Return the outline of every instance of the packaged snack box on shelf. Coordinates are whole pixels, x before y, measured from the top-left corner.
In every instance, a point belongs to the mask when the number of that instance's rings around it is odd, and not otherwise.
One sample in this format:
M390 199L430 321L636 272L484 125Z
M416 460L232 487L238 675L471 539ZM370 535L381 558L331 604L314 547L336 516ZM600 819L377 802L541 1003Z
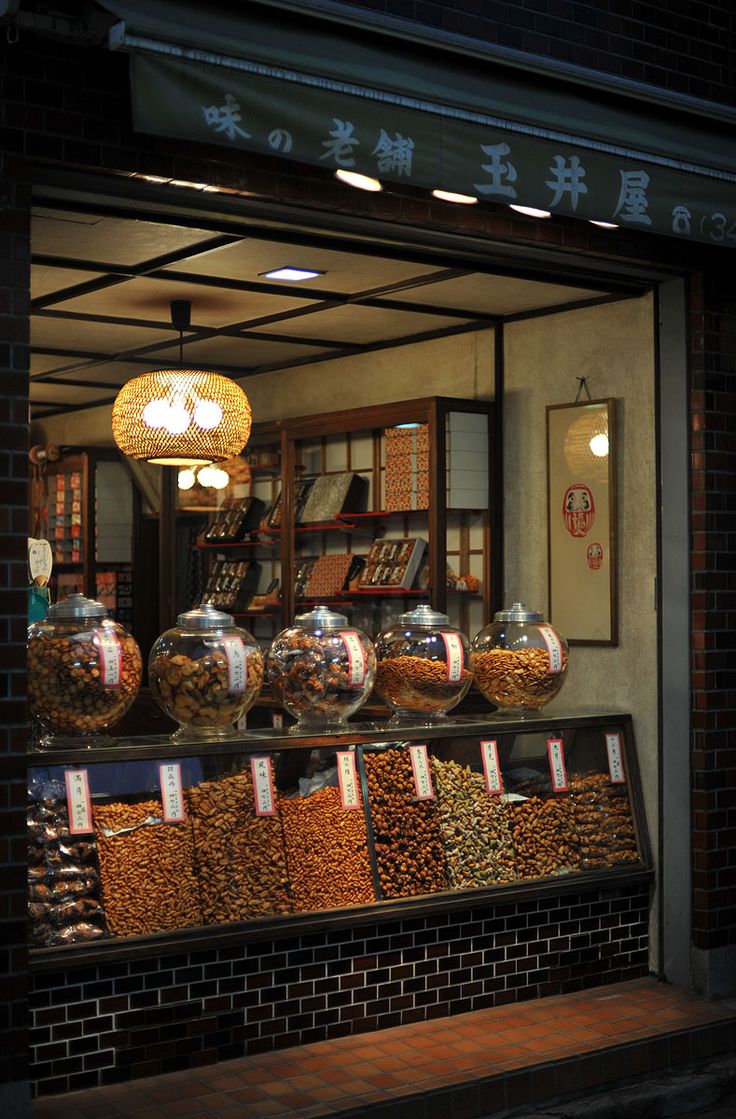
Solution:
M359 586L364 589L386 587L399 589L408 589L412 587L423 558L427 542L420 538L403 538L401 539L380 539L374 541L366 559L366 565L359 577Z
M315 479L300 518L305 524L334 520L340 513L364 511L368 488L367 479L355 473L346 472L321 476Z

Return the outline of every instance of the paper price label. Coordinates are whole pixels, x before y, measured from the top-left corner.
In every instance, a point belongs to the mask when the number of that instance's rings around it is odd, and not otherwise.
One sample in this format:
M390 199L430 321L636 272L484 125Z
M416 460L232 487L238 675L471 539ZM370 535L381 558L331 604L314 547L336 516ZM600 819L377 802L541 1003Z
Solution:
M339 787L343 809L352 810L361 808L361 801L359 783L354 752L342 751L336 754Z
M272 717L272 727L278 729L282 729L284 725L284 717L282 713L273 712Z
M563 652L561 644L555 632L551 627L541 624L538 628L547 648L549 656L549 673L558 673L562 671L563 667Z
M164 821L168 823L184 822L186 818L181 772L181 767L179 763L167 763L159 766L159 772L162 806L162 813Z
M50 544L47 540L29 538L28 545L28 563L31 582L43 586L48 583L52 569L52 553Z
M443 633L441 634L445 647L447 656L446 665L446 678L448 682L455 682L460 681L464 665L464 653L461 639L458 634L449 634Z
M563 742L562 739L554 739L550 738L547 743L552 787L555 792L568 791L569 786L565 763Z
M97 629L92 631L93 640L99 650L100 658L100 682L104 687L113 688L122 687L122 651L116 635L112 632L102 629Z
M361 685L365 682L366 668L364 651L360 639L357 634L348 632L340 632L339 636L342 641L347 653L349 664L349 684L354 685Z
M503 795L503 788L498 755L497 740L487 740L480 742L486 786L488 793L494 795Z
M224 655L227 661L228 671L228 692L235 695L244 693L247 686L247 654L241 638L236 635L222 637Z
M612 783L626 783L626 779L623 761L620 733L610 733L605 735L610 777Z
M250 758L251 775L254 789L255 811L256 816L276 816L275 796L271 760L269 756Z
M416 800L427 800L434 799L434 795L428 752L426 744L412 745L409 748L414 780Z
M65 776L69 830L71 834L87 834L94 831L87 769L66 771Z

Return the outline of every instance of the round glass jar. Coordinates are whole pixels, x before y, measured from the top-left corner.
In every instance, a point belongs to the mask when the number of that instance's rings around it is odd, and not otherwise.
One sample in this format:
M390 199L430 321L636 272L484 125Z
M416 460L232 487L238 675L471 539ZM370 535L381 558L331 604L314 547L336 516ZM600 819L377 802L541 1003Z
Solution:
M479 632L472 642L474 674L477 686L485 698L508 713L521 713L539 710L560 692L568 667L568 644L544 619L542 614L529 609L524 603L518 602L494 615L494 621Z
M179 723L179 729L172 737L172 741L194 738L221 739L234 735L236 721L252 707L262 687L264 670L263 654L254 637L246 630L236 626L234 618L209 604L203 604L177 617L177 625L161 634L151 649L148 668L150 687L157 702L167 715Z
M424 604L401 615L397 622L383 630L375 640L378 660L376 691L398 719L411 718L432 719L441 718L465 696L473 680L472 661L469 642L463 633L450 625L448 616Z
M363 631L349 626L347 618L325 607L319 607L296 617L295 624L277 635L269 650L267 675L275 696L288 712L297 718L297 728L343 725L348 718L363 705L371 693L376 673L376 658L373 643Z
M122 718L135 699L141 683L142 663L140 651L135 640L121 625L109 618L104 605L81 594L72 594L49 608L45 618L32 624L28 631L28 691L30 708L44 732L40 743L42 747L110 744L105 732Z

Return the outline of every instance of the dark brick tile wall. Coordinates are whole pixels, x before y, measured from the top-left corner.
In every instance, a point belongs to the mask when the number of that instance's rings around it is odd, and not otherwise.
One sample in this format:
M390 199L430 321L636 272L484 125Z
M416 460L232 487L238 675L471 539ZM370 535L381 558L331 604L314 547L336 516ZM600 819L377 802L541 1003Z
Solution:
M442 4L426 0L343 0L349 6L381 13L429 27L645 83L683 94L731 105L736 104L736 71L732 63L736 46L736 10L730 0L720 0L684 3L647 3L634 0L609 0L605 3L586 3L575 0L451 0Z
M25 1080L27 1065L27 990L25 832L26 739L25 668L27 537L27 453L29 234L30 195L25 183L26 174L15 159L0 152L0 492L3 496L0 511L0 760L0 978L2 1005L0 1012L0 1084Z
M561 898L492 906L279 940L131 961L72 967L63 972L40 972L32 978L32 1075L38 1094L49 1094L186 1068L265 1051L627 980L647 974L648 885L636 887L588 890Z

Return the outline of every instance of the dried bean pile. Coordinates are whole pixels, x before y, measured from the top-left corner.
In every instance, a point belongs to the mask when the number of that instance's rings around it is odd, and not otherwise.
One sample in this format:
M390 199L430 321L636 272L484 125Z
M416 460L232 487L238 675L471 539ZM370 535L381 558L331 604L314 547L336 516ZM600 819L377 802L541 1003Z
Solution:
M633 820L629 803L627 786L623 784L612 784L607 773L591 773L571 777L570 784L573 800L575 824L580 838L582 867L587 869L610 866L623 862L637 861L639 857Z
M572 804L568 798L546 799L531 795L527 800L511 802L512 833L515 851L517 872L520 878L536 878L580 870L580 852Z
M500 707L521 707L535 709L540 708L557 694L563 683L568 661L567 654L561 648L562 670L554 674L549 671L549 653L541 648L507 649L497 648L473 653L473 668L477 686L486 699Z
M371 817L382 897L393 898L440 891L449 888L435 800L417 801L410 756L406 749L390 748L385 751L365 754L365 761Z
M50 637L41 635L28 642L28 691L31 707L43 723L58 733L83 734L106 729L121 718L136 695L141 681L142 665L140 652L134 639L126 635L117 637L121 653L122 672L119 686L106 686L102 681L101 653L95 641L60 636Z
M264 663L260 648L248 649L247 662L247 682L245 691L239 694L231 694L228 689L228 663L224 653L211 649L195 660L182 654L172 656L158 654L149 665L149 678L154 694L158 695L169 713L182 724L203 727L225 726L234 724L243 712L250 707L260 691L263 683Z
M447 667L444 661L434 661L426 658L409 655L383 658L378 665L376 679L376 692L391 706L418 712L434 713L438 711L443 712L451 708L462 698L469 688L474 675L463 667L459 681L447 681Z
M368 850L364 810L346 810L342 807L339 788L326 787L307 796L281 800L280 809L284 830L293 902L295 911L315 910L367 903L375 900Z
M28 834L29 940L32 946L48 946L94 940L106 935L104 916L100 898L99 876L93 837L77 837L69 834L65 799L52 795L46 795L29 806L27 829Z
M438 802L439 823L445 849L450 885L455 888L477 888L510 881L515 878L514 854L507 807L498 796L487 793L484 776L452 760L444 761L432 756L431 762Z
M200 880L204 921L208 924L237 921L291 911L285 849L281 823L278 816L256 816L251 775L247 771L202 783L189 790L188 795Z
M162 809L160 799L135 803L112 803L93 807L105 910L110 931L117 936L141 935L201 924L202 918L198 885L195 873L192 831L189 823L143 823L148 818L161 820ZM106 830L118 834L105 835Z

